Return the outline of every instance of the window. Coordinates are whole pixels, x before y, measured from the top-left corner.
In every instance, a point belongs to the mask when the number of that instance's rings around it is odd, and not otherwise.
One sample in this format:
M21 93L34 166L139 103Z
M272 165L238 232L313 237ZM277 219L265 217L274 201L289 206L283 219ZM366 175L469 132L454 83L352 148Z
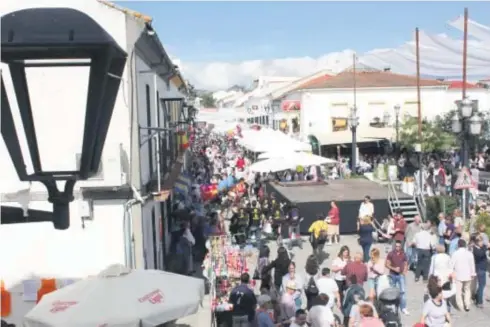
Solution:
M159 136L160 144L160 154L161 172L163 177L167 171L167 163L166 159L167 153L166 154L167 148L167 141L165 136L166 134L160 132ZM157 91L156 95L158 100L157 103L157 109L158 127L161 128L166 128L166 122L165 107L161 107L159 92Z
M151 102L150 87L147 83L145 88L146 94L147 123L147 127L152 127L151 116L152 112L151 111ZM152 176L154 167L153 166L153 143L151 137L148 141L148 151L149 161L148 159L149 164L150 176ZM151 130L147 130L147 134L149 137L152 133L152 131Z
M348 120L345 118L332 118L332 131L342 131L347 130L348 124Z

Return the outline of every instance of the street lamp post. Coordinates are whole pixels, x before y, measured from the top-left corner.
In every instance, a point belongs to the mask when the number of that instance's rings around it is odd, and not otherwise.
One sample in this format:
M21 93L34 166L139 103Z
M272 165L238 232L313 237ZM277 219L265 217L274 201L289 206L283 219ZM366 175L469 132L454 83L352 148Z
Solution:
M397 104L394 106L395 118L395 122L396 140L396 151L398 155L399 153L399 147L400 149L399 140L399 117L401 108L399 104Z
M456 134L461 135L462 143L461 152L462 150L462 165L468 168L469 164L469 142L472 136L477 136L481 134L482 124L482 119L478 115L478 109L474 102L467 98L465 98L460 102L458 104L458 110L455 114L452 119L452 131Z
M482 120L478 115L478 110L476 103L472 102L469 98L465 97L461 102L458 102L458 110L452 118L452 131L456 134L460 135L462 140L462 145L461 149L462 155L462 166L468 168L469 168L469 142L471 137L480 135L482 127ZM463 189L462 192L462 204L463 218L466 218L466 215L468 204L467 190Z
M351 130L352 134L352 138L351 159L351 167L352 173L356 173L357 161L357 128L359 124L359 118L357 114L357 107L354 105L350 110L350 115L348 120L349 122L349 126Z
M69 203L74 200L73 192L76 180L86 180L97 173L103 149L126 61L127 54L105 30L89 16L77 10L66 8L30 8L9 13L1 17L1 24L3 32L1 36L1 62L8 66L17 103L10 103L3 78L1 78L1 133L19 178L22 181L37 181L45 185L48 193L48 201L53 204L53 224L56 229L68 229L70 224L69 213ZM90 68L85 116L83 134L80 163L78 170L60 171L47 171L43 169L31 106L31 102L26 68L74 67L75 66L86 66ZM33 172L27 172L26 163L29 159L24 157L14 121L13 108L16 108L21 119ZM57 181L65 181L64 190L58 189ZM75 155L71 158L62 158L70 161ZM51 145L56 148L56 144Z

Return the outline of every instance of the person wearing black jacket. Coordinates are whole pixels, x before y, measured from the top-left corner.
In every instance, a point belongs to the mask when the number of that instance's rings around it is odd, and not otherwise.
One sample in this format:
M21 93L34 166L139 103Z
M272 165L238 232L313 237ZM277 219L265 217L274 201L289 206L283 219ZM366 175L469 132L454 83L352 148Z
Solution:
M232 314L232 327L246 327L250 326L254 320L255 316L255 312L257 304L257 300L253 290L249 285L250 279L250 275L247 273L243 273L240 278L241 284L237 286L231 291L229 299L229 303L233 305Z
M274 269L274 283L277 290L280 290L282 285L282 279L288 272L289 267L291 260L287 251L285 247L282 246L277 249L277 258L274 260L267 266L263 270L262 274L267 274L270 270Z
M487 264L488 266L487 251L488 251L487 246L483 242L481 235L477 235L474 240L473 251L477 281L476 297L476 305L481 308L483 307L483 297L486 284Z

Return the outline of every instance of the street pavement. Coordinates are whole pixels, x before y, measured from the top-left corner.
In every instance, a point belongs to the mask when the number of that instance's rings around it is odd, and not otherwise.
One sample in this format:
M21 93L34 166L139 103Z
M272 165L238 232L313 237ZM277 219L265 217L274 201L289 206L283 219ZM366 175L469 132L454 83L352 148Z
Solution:
M423 298L425 289L425 285L422 281L418 282L414 281L413 273L409 272L407 278L407 306L410 313L408 316L402 315L402 320L403 326L411 327L416 323L420 321L423 303ZM471 308L470 312L462 312L454 309L452 310L453 322L452 327L490 327L490 305L487 301L485 309L479 309L475 307ZM210 297L206 296L201 309L197 314L181 319L177 321L177 326L182 327L206 327L210 326L211 319L210 304ZM325 247L325 252L330 256L320 265L323 267L331 267L331 263L337 254L342 245L346 245L351 249L351 253L362 250L357 243L357 238L354 236L342 236L340 245L338 244ZM304 274L304 269L308 255L311 254L311 247L308 242L304 242L303 250L295 247L293 251L294 255L294 260L298 268L298 272ZM277 250L277 245L273 242L268 242L271 249L271 259L273 259ZM380 249L381 253L385 253L385 248L383 244L377 244L376 246ZM490 296L490 288L488 285L485 294Z

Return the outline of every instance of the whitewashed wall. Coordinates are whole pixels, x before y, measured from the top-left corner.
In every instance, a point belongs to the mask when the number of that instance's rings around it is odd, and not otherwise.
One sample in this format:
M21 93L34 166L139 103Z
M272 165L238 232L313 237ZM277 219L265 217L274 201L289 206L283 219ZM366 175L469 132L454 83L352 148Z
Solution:
M21 295L22 290L21 281L25 279L45 277L54 277L58 279L73 278L81 278L98 273L110 264L125 263L125 251L123 227L124 208L121 202L94 202L94 219L82 228L79 209L81 205L76 201L70 204L71 227L65 231L55 230L52 223L0 225L0 275L5 281L7 287L13 291L13 314L6 321L20 325L21 319L35 303L23 301ZM81 152L81 146L88 79L88 71L81 71L86 68L37 68L35 72L28 71L28 78L42 162L45 169L57 169L70 170L76 166L76 153ZM0 2L0 14L32 7L71 7L86 13L108 31L123 49L128 49L126 30L126 17L123 13L108 7L96 1L76 0L67 1L59 0L25 0L21 1L5 0ZM130 140L128 72L126 68L117 98L103 154L103 162L108 148L113 149L121 147L130 156ZM29 185L19 181L2 139L0 146L0 193L11 193L25 188ZM15 114L17 110L8 71L2 63L2 69L9 98ZM30 202L29 208L49 211L53 208L49 202ZM39 183L33 183L31 191L36 192L45 192L44 186ZM114 185L114 181L101 180L99 186ZM20 116L16 114L16 126L21 127ZM18 203L2 203L6 205L18 206ZM78 182L78 187L89 182ZM25 140L22 149L27 150ZM28 152L24 152L28 159Z
M302 93L301 123L301 135L306 136L317 133L328 133L332 131L331 118L345 118L349 117L349 111L354 102L353 93L351 89L343 90L310 90ZM356 99L361 125L368 125L376 117L383 119L384 112L390 112L392 122L395 118L394 107L398 103L401 107L400 119L406 115L417 116L417 94L415 88L387 88L385 89L358 89ZM461 90L448 90L441 88L421 88L422 116L433 120L437 115L441 115L454 108L454 101L461 99ZM481 110L490 110L490 91L483 89L469 89L467 95L474 100L479 100Z

